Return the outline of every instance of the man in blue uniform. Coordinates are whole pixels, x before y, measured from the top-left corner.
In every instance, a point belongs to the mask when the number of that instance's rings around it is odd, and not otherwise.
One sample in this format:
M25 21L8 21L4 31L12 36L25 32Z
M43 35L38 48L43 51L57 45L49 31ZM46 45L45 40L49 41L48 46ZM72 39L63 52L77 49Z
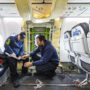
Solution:
M24 55L24 39L26 35L25 36L25 32L21 32L21 33L15 36L12 36L8 37L8 38L5 43L4 48L5 46L5 51L4 51L6 56L7 53L7 62L10 69L11 79L12 82L15 87L18 87L19 85L19 83L17 83L18 76L17 69L17 61L23 61L22 72L22 74L26 74L28 70L28 68L24 67L24 63L28 61L28 59L23 60L22 56Z
M50 42L51 41L46 40L44 36L42 35L38 35L36 38L36 40L38 47L36 50L31 53L29 54L31 55L27 55L23 56L23 58L27 58L28 56L32 57L33 62L26 62L24 66L27 67L36 66L36 68L37 74L44 75L44 76L48 76L49 78L54 76L55 75L55 71L59 63L59 61L57 53L55 49ZM40 52L41 56L40 58L38 57L37 57L38 52L39 54Z

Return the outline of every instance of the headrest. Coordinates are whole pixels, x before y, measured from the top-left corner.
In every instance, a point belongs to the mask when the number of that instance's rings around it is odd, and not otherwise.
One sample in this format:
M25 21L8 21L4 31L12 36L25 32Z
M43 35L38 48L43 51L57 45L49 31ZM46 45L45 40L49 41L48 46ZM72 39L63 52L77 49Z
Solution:
M64 39L67 39L71 37L71 31L68 31L64 32Z
M87 38L87 34L89 31L89 24L87 23L81 23L75 26L71 29L71 37L78 36L81 34L84 34Z

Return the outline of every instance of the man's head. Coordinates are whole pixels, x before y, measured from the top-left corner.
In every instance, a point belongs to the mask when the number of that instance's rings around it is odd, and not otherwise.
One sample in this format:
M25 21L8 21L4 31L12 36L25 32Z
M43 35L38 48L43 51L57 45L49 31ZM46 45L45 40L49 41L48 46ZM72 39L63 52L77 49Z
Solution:
M26 36L25 32L20 32L22 33L18 34L18 40L24 41L22 40L24 40Z
M36 38L36 42L38 46L43 46L44 45L46 40L44 35L38 35Z

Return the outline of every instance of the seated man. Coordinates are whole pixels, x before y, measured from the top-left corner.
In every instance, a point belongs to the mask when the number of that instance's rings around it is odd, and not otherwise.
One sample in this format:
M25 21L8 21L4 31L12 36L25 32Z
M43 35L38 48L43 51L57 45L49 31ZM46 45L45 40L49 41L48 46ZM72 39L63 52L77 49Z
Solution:
M46 40L44 36L42 35L38 35L36 38L36 40L38 47L36 50L31 53L29 54L31 55L26 55L22 57L25 58L26 58L30 56L32 58L33 62L27 62L23 65L26 67L36 66L36 70L38 74L43 75L50 77L53 77L55 75L55 71L59 63L59 61L57 53L55 49L50 42L51 41ZM41 55L41 57L39 58L37 57L37 53L40 53Z
M22 57L24 54L24 39L26 35L25 32L21 32L21 33L15 36L12 36L8 37L8 38L5 43L4 48L5 46L5 51L4 52L7 58L7 62L10 69L11 79L12 82L15 87L18 87L19 85L19 83L17 81L18 77L17 68L17 61L21 61L22 60L23 62L22 70L22 74L26 74L28 70L28 68L24 67L24 63L28 61L28 59L23 60L21 59L24 59Z

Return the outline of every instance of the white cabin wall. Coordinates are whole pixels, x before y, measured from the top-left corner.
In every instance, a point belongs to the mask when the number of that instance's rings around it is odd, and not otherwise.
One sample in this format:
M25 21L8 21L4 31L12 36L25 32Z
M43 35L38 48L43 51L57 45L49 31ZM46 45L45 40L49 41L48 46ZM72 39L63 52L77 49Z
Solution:
M18 18L6 18L4 19L4 23L6 34L6 38L10 36L10 35L17 34L21 32L21 26L22 20Z
M22 20L17 18L2 18L4 19L0 19L0 35L1 33L3 37L5 41L6 39L6 38L13 34L17 34L21 32L21 28Z
M3 40L3 45L5 41L10 35L21 33L19 32L21 32L22 20L21 18L0 18L0 36L2 36Z
M60 43L60 61L63 62L70 62L70 60L68 58L68 53L65 51L64 46L64 32L65 32L69 30L70 31L72 27L82 22L86 22L89 23L89 18L65 18L63 21L62 27L61 30Z
M0 35L4 36L3 37L3 39L5 35L4 34L4 28L2 22L3 19L0 19Z

